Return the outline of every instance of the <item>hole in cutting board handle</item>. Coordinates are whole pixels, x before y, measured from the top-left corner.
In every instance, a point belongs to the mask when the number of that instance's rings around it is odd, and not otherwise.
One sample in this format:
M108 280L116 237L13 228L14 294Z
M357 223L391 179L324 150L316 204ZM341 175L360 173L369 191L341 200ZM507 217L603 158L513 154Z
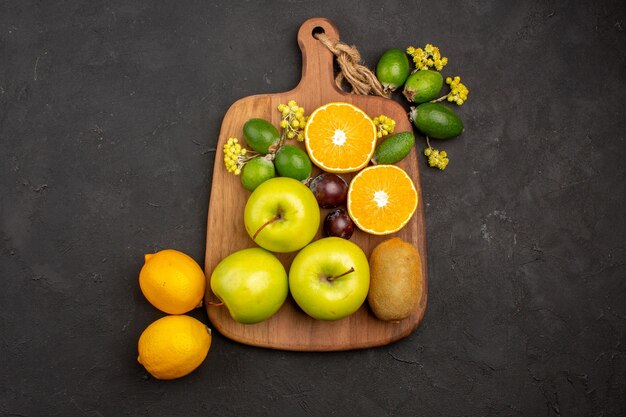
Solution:
M316 26L312 31L311 34L313 38L317 38L314 36L317 34L321 34L325 33L325 29L324 28L320 26Z
M322 38L322 33L330 39L335 40L339 40L339 32L332 22L324 18L312 18L305 21L300 27L298 31L298 43L302 52L302 75L298 86L307 86L323 84L335 85L333 64L334 66L334 57L332 53L318 38Z

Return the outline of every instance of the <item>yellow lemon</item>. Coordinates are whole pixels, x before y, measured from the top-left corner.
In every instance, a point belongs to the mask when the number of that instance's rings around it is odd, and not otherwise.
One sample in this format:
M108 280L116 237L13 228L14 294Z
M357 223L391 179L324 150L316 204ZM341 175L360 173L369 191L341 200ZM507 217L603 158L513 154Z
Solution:
M150 303L161 311L171 314L184 314L201 305L205 291L206 283L205 275L199 265L189 256L176 250L168 249L152 254L145 254L145 263L140 272L139 279L141 290Z
M153 377L166 380L180 378L194 371L205 359L210 348L212 338L210 329L202 323L194 318L184 315L170 315L155 321L144 330L139 339L138 346L138 360Z

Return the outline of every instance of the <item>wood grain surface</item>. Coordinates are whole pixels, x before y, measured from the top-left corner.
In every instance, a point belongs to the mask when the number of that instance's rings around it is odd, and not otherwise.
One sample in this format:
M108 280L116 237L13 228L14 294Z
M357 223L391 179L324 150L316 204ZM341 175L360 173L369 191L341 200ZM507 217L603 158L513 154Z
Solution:
M354 95L339 90L334 83L333 56L313 35L313 31L323 30L329 38L339 40L339 32L332 22L323 18L312 18L303 23L298 33L298 41L303 57L302 79L292 91L280 93L250 96L236 101L228 110L223 120L218 141L208 215L205 270L208 281L214 268L224 257L238 250L256 246L245 231L243 217L244 207L250 193L243 188L238 177L226 172L223 163L223 146L229 137L242 138L242 129L244 122L253 117L265 118L277 127L280 120L277 105L293 99L309 114L316 108L328 102L339 101L352 103L362 109L372 118L383 113L397 121L396 132L411 131L412 127L404 108L394 101L380 97ZM399 232L385 236L375 236L356 230L351 240L359 245L369 257L372 249L383 240L396 236L414 244L420 253L423 267L423 293L416 309L410 317L396 323L380 321L373 316L366 303L354 314L344 319L332 322L314 320L301 311L290 296L276 315L267 320L253 325L243 325L232 320L226 308L210 306L210 302L219 302L208 286L205 299L208 315L214 327L224 336L245 344L278 349L304 351L330 351L356 349L384 345L409 335L421 322L427 303L427 263L421 187L416 151L412 151L399 165L411 176L418 191L418 208L409 223ZM295 253L277 254L287 271ZM341 174L348 181L352 178L352 174ZM321 220L329 210L322 209ZM322 237L321 226L317 238ZM316 169L313 176L320 172Z

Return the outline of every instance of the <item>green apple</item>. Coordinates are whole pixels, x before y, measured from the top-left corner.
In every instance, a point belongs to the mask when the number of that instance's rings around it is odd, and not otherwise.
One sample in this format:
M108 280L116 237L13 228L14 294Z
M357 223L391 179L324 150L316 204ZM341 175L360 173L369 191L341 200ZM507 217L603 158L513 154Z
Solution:
M367 257L360 247L350 241L336 237L329 237L320 239L308 245L297 254L292 263L289 272L289 285L292 296L301 309L313 318L323 320L336 320L346 317L358 310L366 298L369 289L370 277L369 263Z
M279 310L288 295L288 280L286 271L282 264L272 253L260 248L250 248L235 252L220 261L212 273L210 280L211 290L227 307L232 318L238 322L248 324L256 323L267 319Z
M320 213L317 201L311 190L301 182L291 178L280 177L267 180L258 186L250 196L246 204L244 214L244 222L246 230L252 239L260 246L272 252L291 252L301 249L314 238L318 230L320 222Z

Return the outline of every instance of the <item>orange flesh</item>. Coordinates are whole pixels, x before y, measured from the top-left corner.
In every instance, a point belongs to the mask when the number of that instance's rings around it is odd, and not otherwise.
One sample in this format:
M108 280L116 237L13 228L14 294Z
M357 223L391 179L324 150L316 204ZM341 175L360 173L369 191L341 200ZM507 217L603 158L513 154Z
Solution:
M331 172L352 172L363 168L370 160L376 144L376 130L370 118L356 107L343 103L331 103L318 109L312 114L306 129L306 145L309 155L314 163L324 170Z
M394 166L379 165L365 169L354 178L350 186L348 198L348 210L350 215L360 229L373 234L388 234L399 230L407 224L417 207L417 193L412 181L404 171Z

